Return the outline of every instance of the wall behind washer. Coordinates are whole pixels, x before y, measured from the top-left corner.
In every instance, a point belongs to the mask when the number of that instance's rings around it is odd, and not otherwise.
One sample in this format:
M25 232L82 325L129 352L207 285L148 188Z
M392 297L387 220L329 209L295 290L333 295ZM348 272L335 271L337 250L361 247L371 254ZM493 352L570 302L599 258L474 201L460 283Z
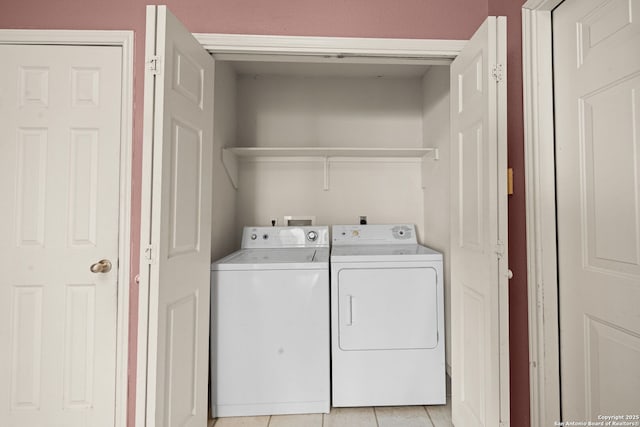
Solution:
M418 225L418 238L422 235L423 212L423 201L420 164L417 159L401 159L394 162L366 159L362 161L347 159L331 162L329 176L329 191L323 191L324 167L321 158L297 162L266 159L241 162L239 170L239 183L237 212L239 233L241 225L270 225L270 218L277 218L280 225L284 215L315 215L318 225L357 224L360 215L367 215L369 223L412 223Z
M337 68L331 75L305 74L240 74L237 78L237 146L277 147L352 147L413 148L422 146L423 133L421 80L418 75L403 77L342 74ZM359 216L367 215L369 223L390 223L407 222L417 224L420 236L423 223L420 159L402 159L391 162L380 159L329 158L328 190L324 190L324 160L320 158L311 158L277 160L265 158L242 162L240 167L237 212L237 229L250 225L269 225L274 218L281 225L285 215L315 216L319 225L357 224Z

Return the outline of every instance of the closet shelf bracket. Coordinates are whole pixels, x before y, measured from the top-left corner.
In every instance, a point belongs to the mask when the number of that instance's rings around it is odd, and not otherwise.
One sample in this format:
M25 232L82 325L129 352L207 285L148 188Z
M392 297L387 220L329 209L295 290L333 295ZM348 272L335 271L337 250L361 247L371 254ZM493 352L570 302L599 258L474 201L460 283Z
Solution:
M234 189L237 190L238 188L238 159L235 153L223 147L221 159L226 172L231 182Z
M434 161L440 160L439 151L439 149L437 148L432 148L428 153L423 156L424 161L425 160L427 159L436 160Z
M328 192L329 188L329 160L328 156L324 156L324 181L323 190Z

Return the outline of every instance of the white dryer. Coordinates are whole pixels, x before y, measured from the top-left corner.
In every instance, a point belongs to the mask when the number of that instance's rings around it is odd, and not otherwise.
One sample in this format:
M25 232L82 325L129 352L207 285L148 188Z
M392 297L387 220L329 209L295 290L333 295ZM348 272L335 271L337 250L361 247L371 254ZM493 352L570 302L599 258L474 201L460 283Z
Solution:
M397 225L341 225L332 227L331 276L332 385L332 406L367 406L446 404L445 369L444 316L442 254L417 243L415 226L401 224Z
M212 264L211 279L211 404L214 417L307 413L329 413L330 405L329 257L329 238L328 227L313 226L309 227L244 227L242 249Z

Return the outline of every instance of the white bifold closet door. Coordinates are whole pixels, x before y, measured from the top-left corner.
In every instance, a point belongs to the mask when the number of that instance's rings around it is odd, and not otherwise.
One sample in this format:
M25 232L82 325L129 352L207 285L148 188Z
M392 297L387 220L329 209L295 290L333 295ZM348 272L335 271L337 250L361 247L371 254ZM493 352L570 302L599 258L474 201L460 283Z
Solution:
M142 210L140 304L139 370L146 371L137 387L137 426L205 426L207 418L210 274L210 261L214 61L183 25L163 6L148 6L147 11L146 53L148 66L145 78L143 188Z
M564 421L599 421L599 416L616 415L629 416L621 421L638 424L640 412L640 5L639 1L567 0L553 11L554 93L555 105L559 306L562 416Z
M452 353L452 416L454 424L461 427L492 427L509 425L508 301L506 151L506 17L488 17L451 65L451 225Z

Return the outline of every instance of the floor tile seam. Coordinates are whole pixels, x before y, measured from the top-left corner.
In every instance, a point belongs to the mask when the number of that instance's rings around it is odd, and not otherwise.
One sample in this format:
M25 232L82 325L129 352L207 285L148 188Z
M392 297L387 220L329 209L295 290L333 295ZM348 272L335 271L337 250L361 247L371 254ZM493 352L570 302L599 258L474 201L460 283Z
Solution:
M376 407L373 407L374 416L376 423L376 427L380 427L379 420L378 421L378 416L377 412Z
M436 427L435 423L432 418L430 413L427 407L423 405L422 407L424 411L425 411L430 422L432 427Z

